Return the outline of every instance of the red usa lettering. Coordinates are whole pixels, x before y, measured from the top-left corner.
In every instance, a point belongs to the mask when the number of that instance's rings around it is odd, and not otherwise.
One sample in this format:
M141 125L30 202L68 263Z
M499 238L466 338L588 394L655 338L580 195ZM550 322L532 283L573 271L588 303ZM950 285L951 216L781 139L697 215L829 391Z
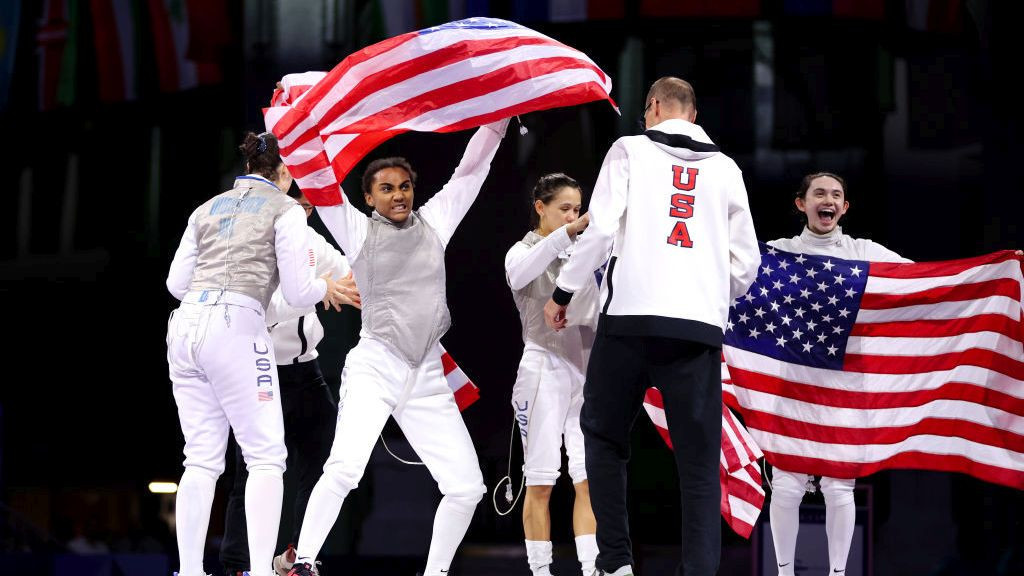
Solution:
M690 194L674 193L670 198L669 216L678 220L673 224L673 228L667 239L667 243L676 246L684 248L692 248L693 244L685 220L690 218L694 215L695 196ZM685 168L681 166L672 165L673 185L677 190L692 191L696 188L699 169L695 168Z

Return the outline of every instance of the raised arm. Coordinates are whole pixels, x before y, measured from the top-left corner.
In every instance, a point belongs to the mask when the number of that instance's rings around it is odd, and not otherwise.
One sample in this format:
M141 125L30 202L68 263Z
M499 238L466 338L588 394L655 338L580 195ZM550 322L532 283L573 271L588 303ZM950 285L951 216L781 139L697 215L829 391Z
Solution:
M593 274L606 260L619 229L621 220L626 208L629 174L627 153L620 143L616 142L605 157L594 190L589 208L590 224L578 242L572 255L559 274L553 299L560 306L568 305L573 293L583 288L587 282L593 282Z
M343 190L341 190L342 203L332 206L318 206L317 211L329 232L347 256L348 263L354 262L357 258L367 235L367 216L353 206Z
M182 300L189 289L191 282L198 252L195 221L198 213L194 211L189 219L178 248L171 263L166 281L166 285L170 293L178 300Z
M508 252L505 259L506 278L510 287L514 290L518 290L526 286L544 272L554 259L571 245L572 240L568 232L568 225L564 225L550 234L532 247L518 241Z
M280 290L286 302L299 309L313 306L327 295L328 285L323 279L316 277L315 268L310 260L310 244L304 210L296 204L275 220L275 247L280 278Z
M500 121L481 126L470 140L462 159L448 183L420 209L419 213L438 234L442 242L446 247L458 225L464 217L475 200L489 171L491 162L503 137L508 123L508 118Z

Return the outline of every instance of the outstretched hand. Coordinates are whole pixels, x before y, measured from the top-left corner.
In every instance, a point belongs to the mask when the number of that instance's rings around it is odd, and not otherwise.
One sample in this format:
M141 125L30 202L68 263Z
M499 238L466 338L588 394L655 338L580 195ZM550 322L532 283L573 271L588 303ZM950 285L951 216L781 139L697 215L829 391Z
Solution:
M328 290L323 301L325 311L332 306L335 311L340 311L342 306L347 304L361 310L361 298L351 270L346 276L336 281L331 279L329 273L322 276L328 286Z
M565 327L567 322L566 314L567 306L563 306L556 303L553 299L549 299L544 308L545 323L549 327L557 332Z

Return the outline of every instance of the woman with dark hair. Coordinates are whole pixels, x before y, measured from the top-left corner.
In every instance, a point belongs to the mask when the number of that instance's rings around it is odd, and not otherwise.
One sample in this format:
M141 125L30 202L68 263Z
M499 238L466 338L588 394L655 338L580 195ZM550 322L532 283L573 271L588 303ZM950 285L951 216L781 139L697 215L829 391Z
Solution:
M560 473L563 438L568 460L568 471L575 488L573 523L578 559L586 576L593 572L597 551L595 536L596 524L590 502L585 462L583 438L579 420L583 399L584 375L597 320L598 287L596 281L576 293L566 328L556 332L544 323L544 306L554 288L554 281L571 252L577 237L589 225L589 215L580 216L582 193L579 183L565 174L556 173L542 176L533 189L531 197L531 230L508 251L505 260L506 277L520 314L524 349L512 395L512 402L520 428L524 453L526 494L523 510L523 522L528 563L534 576L550 576L552 557L549 502L553 487Z
M788 252L840 257L845 259L887 262L911 262L898 254L871 240L853 238L844 234L839 222L849 208L846 182L838 175L827 172L817 172L804 177L793 201L806 223L800 235L767 242L771 246ZM770 514L772 534L780 576L794 576L794 560L799 523L799 507L805 492L814 490L813 477L807 474L791 472L774 467L771 480L772 492ZM855 529L854 478L839 478L821 477L819 485L826 505L826 529L831 574L841 576L845 574L847 560Z
M182 302L169 319L167 337L169 373L184 438L185 469L177 492L176 527L180 564L178 576L204 576L203 555L216 481L224 469L229 430L233 432L243 454L249 474L245 505L252 576L272 575L272 563L279 524L286 453L274 347L266 326L265 311L277 285L291 305L304 308L322 300L339 307L343 299L340 287L330 278L317 279L309 262L309 248L304 210L285 193L293 181L279 154L276 138L268 133L247 133L240 147L245 157L247 175L236 178L233 188L208 200L192 213L171 265L166 283L169 292Z
M451 323L446 298L445 250L455 230L477 196L507 126L507 119L478 128L451 180L418 210L413 210L416 175L408 161L398 157L371 161L362 178L364 201L374 210L369 218L355 208L342 191L342 204L318 208L320 217L349 260L359 285L362 307L362 326L358 344L348 353L342 375L337 426L330 456L308 502L296 551L297 559L289 575L308 576L315 573L316 559L348 493L358 485L378 437L389 416L394 418L444 494L437 508L425 572L426 576L446 575L485 488L475 449L444 375L439 342Z

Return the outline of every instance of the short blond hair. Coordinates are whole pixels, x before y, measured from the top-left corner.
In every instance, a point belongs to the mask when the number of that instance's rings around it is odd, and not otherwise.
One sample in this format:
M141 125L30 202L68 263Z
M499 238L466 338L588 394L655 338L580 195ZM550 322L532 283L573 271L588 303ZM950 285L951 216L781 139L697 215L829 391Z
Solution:
M696 109L696 103L695 94L692 85L688 82L679 78L670 76L666 76L659 79L652 84L647 96L648 103L652 98L670 105L678 106L683 113L690 108Z

